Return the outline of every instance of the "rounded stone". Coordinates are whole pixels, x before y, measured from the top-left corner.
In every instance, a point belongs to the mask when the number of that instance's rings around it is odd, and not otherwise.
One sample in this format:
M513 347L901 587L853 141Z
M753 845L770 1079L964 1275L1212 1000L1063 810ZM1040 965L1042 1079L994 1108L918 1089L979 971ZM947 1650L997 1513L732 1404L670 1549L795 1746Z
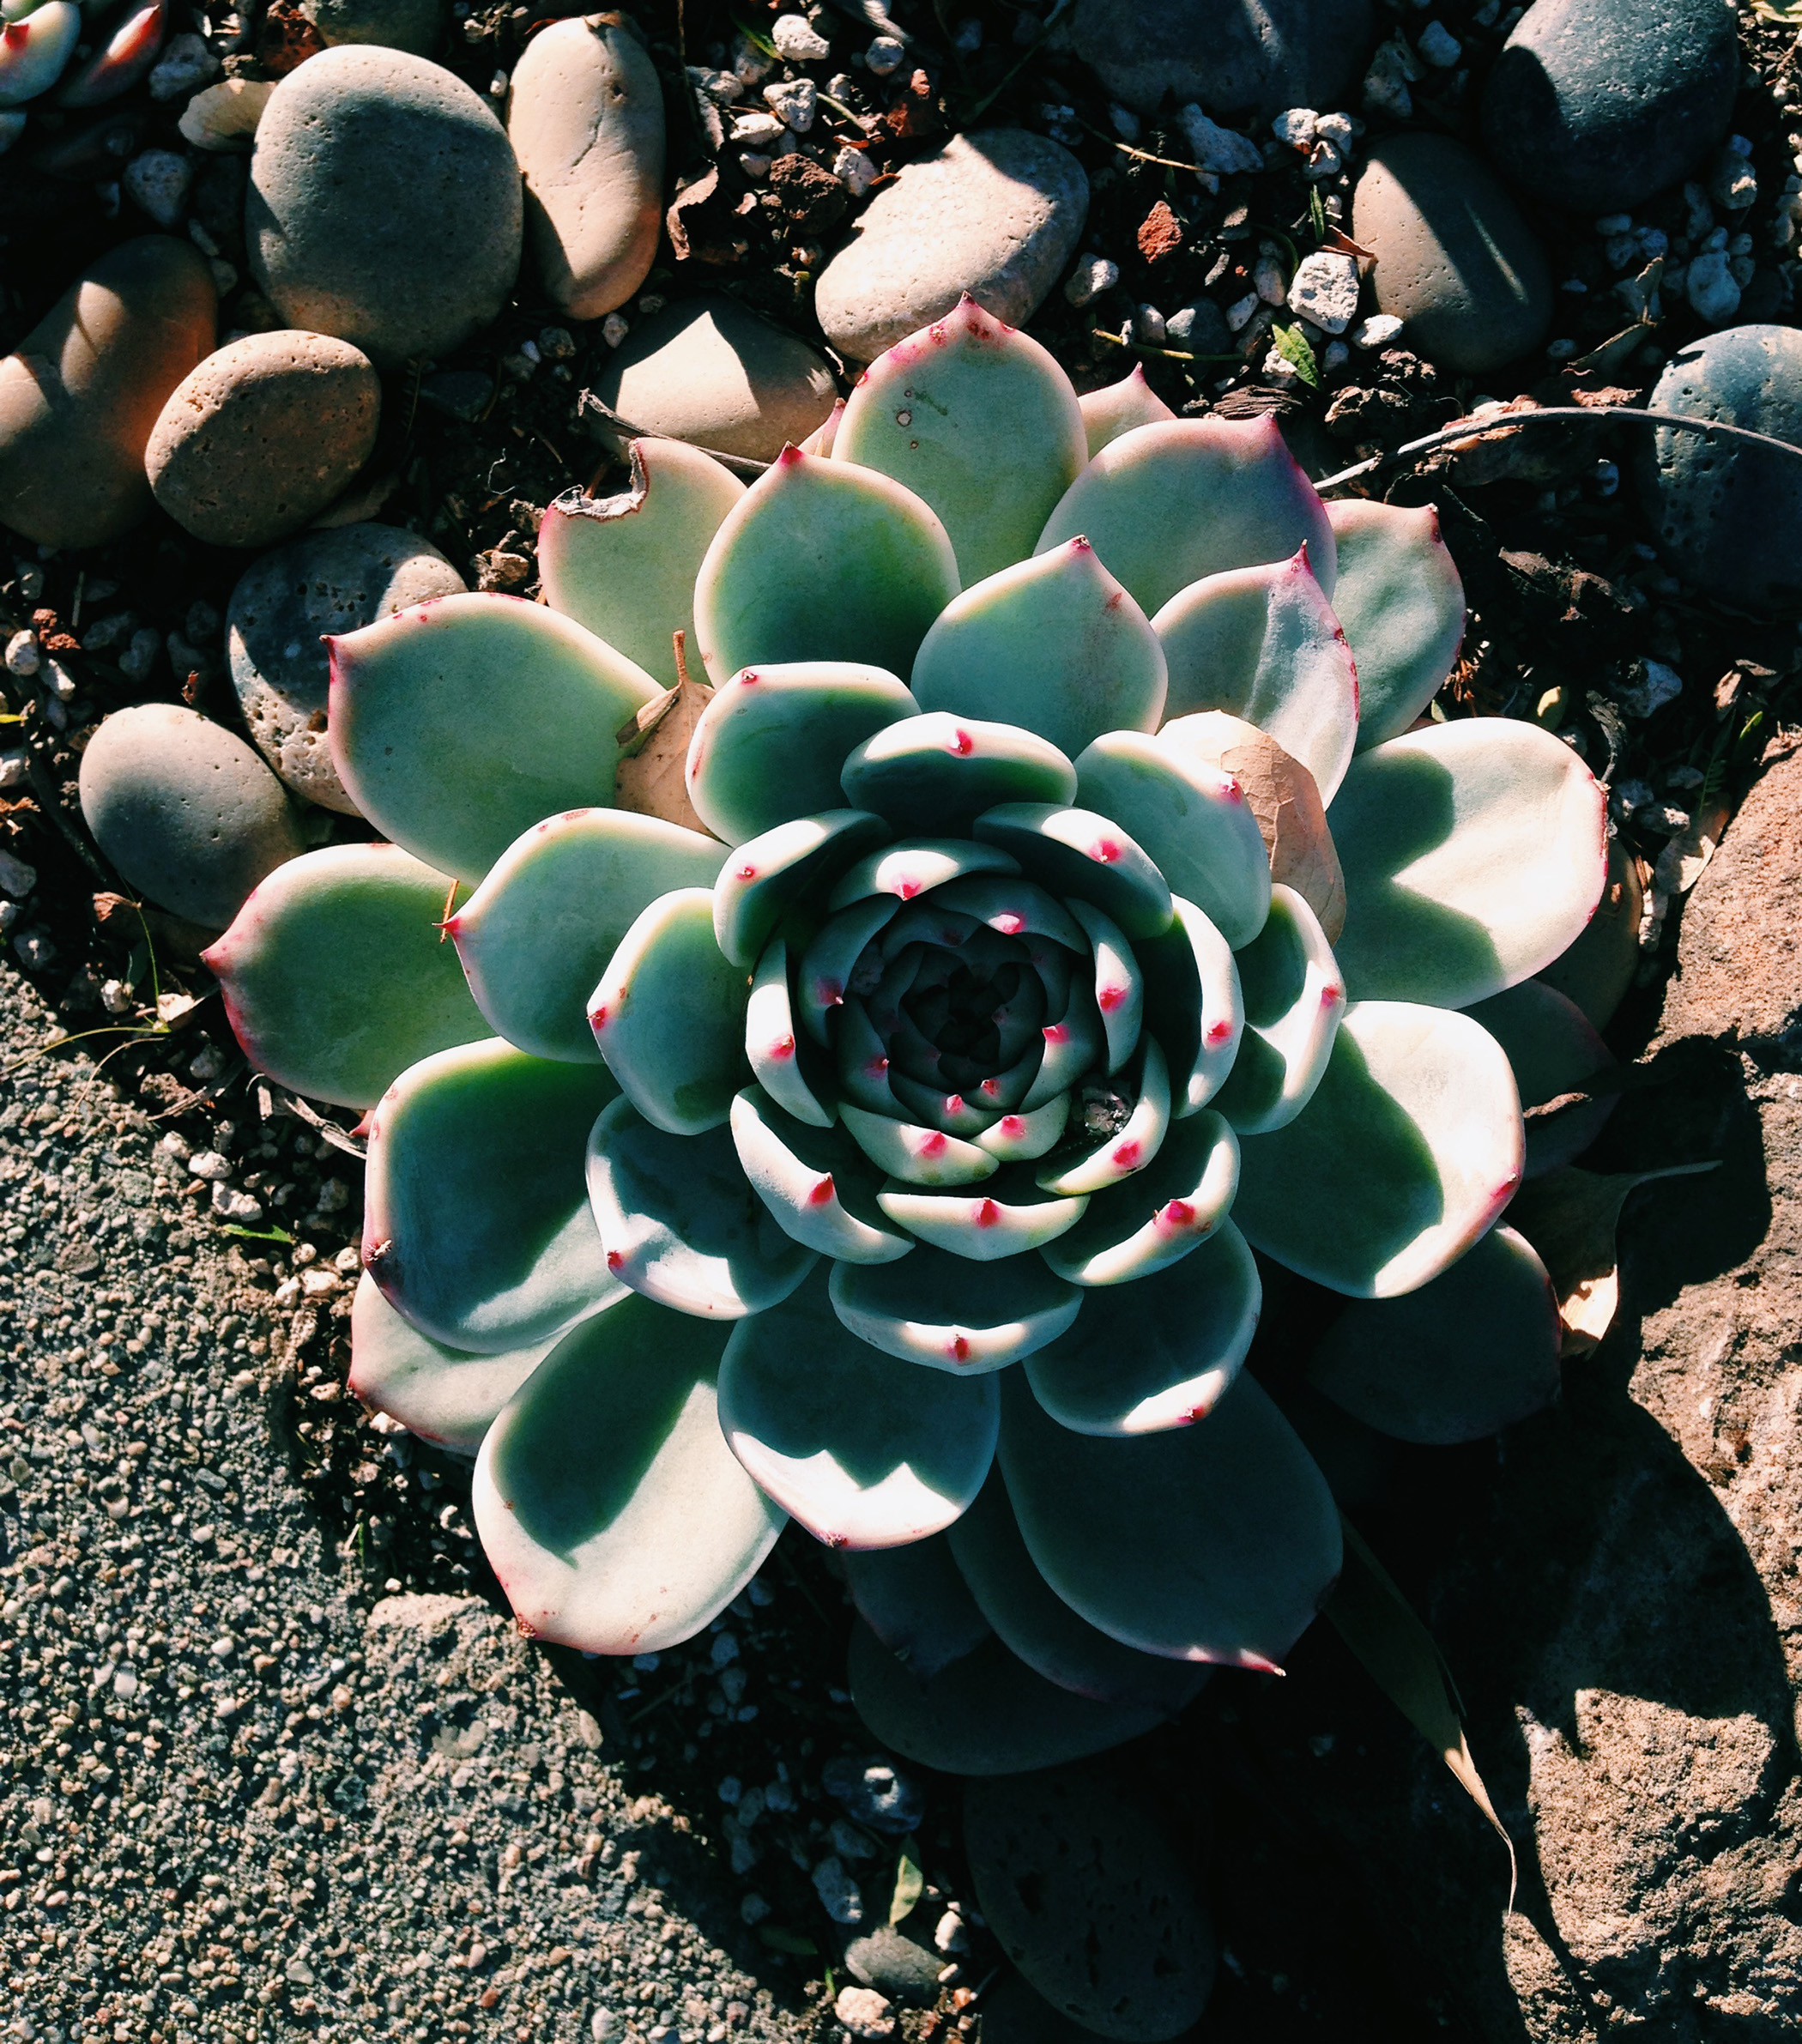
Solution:
M967 291L993 316L1018 327L1032 316L1076 251L1088 213L1088 178L1074 155L1055 142L1022 130L999 129L958 135L934 154L905 166L872 201L844 245L821 272L815 290L815 316L833 346L851 360L868 363L897 342L951 311Z
M786 443L801 444L829 414L838 395L830 366L817 351L723 296L705 295L672 304L636 326L596 378L595 390L602 401L633 426L710 449L759 460L773 460Z
M124 880L158 905L209 930L224 930L251 892L267 874L305 849L294 812L281 785L251 747L192 709L151 702L118 711L103 721L81 758L79 791L83 816L100 848Z
M1376 255L1374 280L1379 309L1406 322L1411 345L1448 370L1475 373L1512 361L1543 343L1552 314L1551 284L1545 255L1511 197L1472 150L1448 136L1414 133L1389 136L1374 145L1354 194L1352 237Z
M665 137L662 88L654 64L640 40L621 17L596 15L557 22L528 43L512 75L506 126L524 179L527 223L534 255L546 292L562 314L579 321L601 317L626 301L642 284L655 258L661 228Z
M152 501L144 469L144 450L165 400L214 345L216 293L209 265L190 243L155 234L127 241L90 265L0 367L0 519L37 544L83 547L118 538L147 516Z
M1510 184L1546 203L1593 215L1630 209L1687 175L1726 132L1741 70L1732 0L1539 0L1515 27L1491 70L1482 102L1482 134L1491 160Z
M939 1997L938 1975L946 1962L940 1956L891 1927L885 1926L853 1941L845 1950L845 1964L856 1979L892 2000L916 2006L930 2007Z
M300 0L300 11L327 45L369 45L385 46L430 57L437 46L444 14L442 0Z
M1344 105L1371 42L1370 0L1079 0L1071 32L1073 45L1114 98L1147 114L1155 112L1167 92L1178 105L1197 101L1212 113L1254 114L1265 119L1294 106L1327 110Z
M348 343L318 333L279 330L247 336L209 355L171 394L150 436L144 463L155 499L186 531L215 545L245 547L266 545L305 526L346 488L373 450L380 421L380 380L367 357Z
M233 685L253 740L281 779L305 798L342 813L359 813L339 781L326 739L329 658L323 638L354 631L406 608L465 589L464 580L433 546L409 531L366 522L301 535L262 557L242 576L231 596L227 620L227 646Z
M279 82L257 126L246 199L246 238L254 281L291 325L347 339L382 366L448 353L494 320L518 271L523 208L517 166L501 124L473 90L447 70L405 51L349 44L318 52Z
M964 1845L977 1900L993 1935L1032 1987L1061 2015L1104 2037L1152 2044L1182 2035L1200 2016L1212 1985L1218 1956L1212 1928L1189 1877L1157 1826L1104 1782L1074 1768L968 1782L964 1804Z
M1636 464L1641 493L1658 542L1675 571L1715 601L1760 612L1791 608L1802 600L1802 460L1716 436L1660 427L1643 436ZM1783 325L1752 324L1721 330L1683 348L1667 361L1652 393L1648 409L1735 424L1802 447L1802 332Z

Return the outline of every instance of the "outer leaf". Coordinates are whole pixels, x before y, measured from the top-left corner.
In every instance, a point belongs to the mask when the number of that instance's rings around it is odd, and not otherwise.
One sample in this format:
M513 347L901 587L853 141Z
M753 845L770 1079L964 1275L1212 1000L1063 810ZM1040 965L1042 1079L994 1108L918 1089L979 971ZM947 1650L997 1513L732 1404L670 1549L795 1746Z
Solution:
M1469 1013L1495 1037L1508 1055L1527 1116L1526 1175L1530 1178L1569 1164L1593 1142L1618 1103L1618 1061L1577 1004L1539 979L1528 979L1472 1007Z
M828 1547L881 1548L912 1542L949 1527L974 1500L992 1461L999 1421L999 1402L992 1378L958 1380L942 1372L920 1370L874 1349L848 1333L831 1308L825 1276L816 1275L784 1302L739 1324L727 1346L720 1376L720 1424L732 1450L764 1489Z
M1084 1296L1031 1257L1018 1257L982 1268L940 1249L922 1246L900 1265L834 1265L830 1279L833 1309L852 1333L891 1355L958 1374L974 1375L1003 1367L1055 1339L1074 1318Z
M496 1039L438 1052L408 1068L370 1114L362 1252L365 1264L390 1304L422 1333L456 1349L495 1355L541 1341L565 1329L617 1291L580 1188L582 1147L587 1125L618 1090L605 1068L535 1059Z
M438 931L451 881L393 845L331 846L279 865L249 896L227 932L203 956L220 981L227 1014L252 1063L283 1084L312 1098L366 1110L406 1067L440 1049L482 1038L490 1032Z
M837 1114L837 1099L819 1059L811 1056L796 1029L789 983L787 942L780 937L771 939L758 963L746 1011L745 1044L747 1055L757 1083L788 1113L818 1128L830 1128Z
M814 1128L790 1115L757 1087L747 1088L733 1104L731 1122L735 1144L747 1177L777 1222L793 1239L826 1255L855 1262L889 1261L907 1255L914 1245L910 1235L890 1223L876 1196L883 1179L841 1129Z
M1097 739L1077 761L1079 795L1088 808L1118 819L1154 862L1171 890L1198 904L1235 950L1250 941L1262 927L1269 904L1270 867L1258 823L1235 776L1164 741L1116 731Z
M1286 1267L1353 1297L1390 1297L1414 1290L1449 1267L1486 1232L1521 1182L1525 1138L1513 1077L1498 1044L1468 1017L1408 1003L1366 1001L1347 1007L1323 1078L1304 1111L1286 1127L1245 1143L1234 1218L1252 1243Z
M545 512L537 541L537 557L547 602L635 662L664 687L675 686L679 678L674 654L674 632L681 629L694 644L693 591L697 575L716 530L745 493L746 485L712 457L676 440L641 438L628 443L632 485L623 494L598 500L574 489L556 499Z
M588 1192L610 1271L633 1291L683 1314L730 1321L765 1309L794 1291L817 1259L783 1233L752 1188L725 1128L690 1138L668 1134L643 1119L627 1100L619 1100L596 1121L587 1140Z
M951 538L965 587L1029 555L1046 518L1088 458L1083 419L1067 375L1042 344L989 316L966 293L954 311L880 355L857 381L835 434L833 455L893 477L932 507Z
M945 1535L937 1534L901 1548L844 1551L842 1560L848 1589L863 1622L886 1649L923 1683L991 1636L991 1631L959 1574Z
M471 1507L483 1548L523 1628L537 1636L592 1653L620 1654L666 1649L695 1635L740 1593L774 1545L785 1519L732 1457L717 1425L716 1380L726 1331L629 1296L566 1335L490 1429L477 1463Z
M1072 756L1104 732L1122 729L1155 732L1163 714L1166 691L1164 652L1143 610L1101 563L1086 540L1079 536L1050 553L1020 561L964 590L932 624L915 660L910 681L922 711L995 718L1031 730Z
M1271 915L1259 937L1236 956L1247 1025L1232 1069L1216 1097L1216 1104L1241 1135L1254 1136L1285 1126L1304 1110L1324 1074L1345 1004L1345 983L1317 918L1300 894L1279 885L1272 889Z
M1430 1446L1469 1442L1496 1433L1549 1405L1559 1392L1560 1321L1547 1268L1523 1236L1497 1226L1441 1276L1400 1298L1353 1301L1327 1330L1308 1367L1309 1381L1353 1417L1398 1439Z
M746 1017L749 992L746 974L722 954L714 933L713 896L705 887L686 887L660 896L637 917L617 947L595 990L588 1016L596 1041L623 1092L645 1119L674 1135L695 1135L723 1124L747 1074Z
M748 971L757 961L787 907L820 888L871 844L882 843L891 832L880 818L858 810L836 808L784 823L741 846L726 863L713 893L716 939L723 953L735 965Z
M1081 394L1079 401L1085 433L1088 456L1092 458L1104 447L1138 426L1173 420L1177 415L1148 387L1142 363L1135 363L1129 375L1118 383Z
M906 687L892 674L856 662L815 661L745 669L719 686L704 711L690 742L685 776L690 800L706 827L730 844L741 843L789 819L841 806L840 773L847 755L874 733L916 713L918 705Z
M1089 1622L1128 1646L1174 1659L1272 1670L1315 1615L1339 1574L1341 1557L1338 1515L1324 1479L1282 1415L1255 1382L1243 1376L1199 1425L1104 1440L1059 1426L1042 1408L1019 1374L1004 1383L1001 1463L1025 1545L1052 1589Z
M640 912L674 889L711 886L726 854L719 844L659 819L610 808L589 808L549 817L536 824L503 853L469 902L444 927L457 946L470 988L493 1029L535 1055L595 1063L602 1055L585 1016L589 1001L608 961Z
M1191 1254L1219 1226L1232 1202L1239 1172L1239 1141L1221 1116L1211 1110L1173 1125L1148 1167L1094 1195L1079 1223L1043 1248L1045 1261L1061 1275L1084 1286L1111 1286L1132 1283Z
M1133 940L1158 935L1170 927L1174 916L1168 884L1151 855L1109 816L1085 807L1009 802L979 815L973 826L977 838L1005 850L1025 874L1060 898L1076 896L1101 908Z
M1229 1220L1188 1256L1128 1286L1090 1295L1072 1328L1027 1359L1024 1368L1037 1400L1059 1424L1082 1433L1110 1436L1156 1432L1205 1419L1237 1375L1259 1323L1262 1291L1255 1260L1240 1231Z
M617 729L659 692L650 675L582 627L543 607L496 595L465 593L438 598L330 640L329 735L338 777L362 813L394 840L436 867L474 883L529 828L553 813L613 803Z
M825 905L836 912L874 894L891 894L904 903L954 880L972 874L1018 872L1012 856L987 844L957 838L930 839L914 837L880 848L848 868L835 885Z
M1324 803L1330 801L1351 760L1358 733L1359 680L1345 635L1311 570L1305 546L1286 561L1214 574L1178 592L1151 620L1164 650L1170 674L1167 718L1212 710L1227 711L1267 732L1312 773Z
M1018 727L937 712L892 723L855 749L844 761L840 782L846 799L857 807L879 813L898 828L934 834L962 832L977 813L1003 801L1067 802L1075 793L1075 771L1067 759L1047 741Z
M1534 725L1494 717L1431 726L1359 754L1335 800L1329 822L1345 874L1347 914L1338 956L1352 997L1419 1000L1460 1007L1515 984L1556 959L1583 929L1600 896L1606 873L1606 799L1591 773L1568 746Z
M1172 898L1176 918L1170 930L1158 939L1141 940L1135 952L1146 980L1146 1025L1164 1048L1170 1074L1173 1118L1181 1119L1197 1111L1212 1098L1233 1067L1244 1023L1243 995L1235 957L1218 929L1199 907L1178 895Z
M352 1358L348 1388L363 1404L395 1419L416 1435L459 1454L474 1455L493 1420L556 1344L554 1337L495 1356L450 1349L416 1330L386 1303L373 1279L365 1273L354 1294L351 1320Z
M717 681L747 666L812 660L862 661L905 675L932 620L957 592L959 585L952 543L934 512L910 492L876 472L834 457L806 456L789 446L722 523L702 565L693 595L698 641L708 673Z
M1462 639L1466 619L1462 584L1441 533L1436 511L1347 498L1327 505L1339 551L1333 605L1356 659L1359 682L1360 748L1401 735L1424 709L1451 672Z
M1148 615L1203 576L1290 558L1304 544L1323 590L1333 594L1337 553L1325 506L1287 451L1274 418L1253 420L1177 420L1140 426L1114 440L1096 455L1050 516L1035 551L1046 553L1080 534L1085 535Z

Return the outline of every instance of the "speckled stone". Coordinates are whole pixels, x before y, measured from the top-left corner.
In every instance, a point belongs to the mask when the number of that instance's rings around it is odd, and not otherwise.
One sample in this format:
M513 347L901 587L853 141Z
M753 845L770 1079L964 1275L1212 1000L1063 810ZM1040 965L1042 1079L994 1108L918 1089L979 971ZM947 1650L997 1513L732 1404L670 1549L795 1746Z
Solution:
M1178 105L1196 101L1214 113L1253 113L1265 119L1296 106L1327 110L1344 106L1371 41L1370 0L1079 0L1070 39L1113 98L1150 114L1168 93Z
M186 530L214 544L233 547L263 546L299 529L345 489L373 450L380 421L380 380L366 356L346 342L317 333L279 330L245 336L209 355L178 385L164 407L146 449L145 465L156 500Z
M863 363L952 309L968 291L989 313L1019 326L1037 310L1077 250L1087 215L1090 189L1078 159L1054 141L1021 130L998 129L958 135L934 154L903 167L893 183L877 193L846 243L822 271L815 289L815 316L835 348Z
M1511 197L1473 151L1448 136L1415 133L1387 136L1374 145L1354 194L1352 237L1376 255L1374 283L1379 309L1406 322L1411 345L1446 369L1478 373L1511 361L1540 346L1550 326L1553 295L1545 257Z
M1688 175L1726 133L1739 80L1738 41L1732 0L1538 0L1514 28L1490 73L1482 103L1483 138L1491 160L1511 184L1549 203L1595 215L1629 209Z
M34 542L57 547L90 547L118 537L148 514L152 500L144 470L144 449L166 398L212 347L217 296L210 270L192 245L169 236L147 236L122 244L89 266L0 367L0 519Z
M117 711L104 720L82 756L78 787L83 817L101 850L125 881L160 906L209 930L223 930L254 886L274 868L305 850L294 812L281 785L251 747L195 711L165 703L147 703Z
M602 368L593 386L602 401L633 425L705 447L759 460L772 460L789 441L799 445L828 415L838 395L829 365L817 351L723 296L707 295L678 301L638 324Z
M444 10L442 0L299 0L299 12L311 23L327 45L377 45L430 57L437 47Z
M650 57L636 34L618 17L596 15L556 22L528 42L511 77L506 126L524 179L528 228L534 257L547 293L563 314L580 321L599 318L624 303L641 286L655 258L661 227L665 139L662 87Z
M471 88L444 68L398 49L347 45L319 52L281 81L257 130L246 203L246 239L254 280L290 324L346 339L384 366L421 355L443 356L493 321L518 271L523 208L518 168L499 121Z
M1695 433L1660 429L1644 435L1637 464L1640 491L1659 544L1675 571L1714 600L1757 611L1791 608L1802 601L1802 461ZM1713 334L1679 350L1666 364L1652 393L1649 408L1739 425L1802 446L1802 332L1787 326L1751 324Z
M252 737L279 777L299 795L328 808L355 815L357 807L340 785L325 734L330 662L322 637L356 630L400 609L465 589L463 579L432 545L411 532L384 524L363 523L302 535L263 556L242 576L232 595L227 619L227 646L233 684Z

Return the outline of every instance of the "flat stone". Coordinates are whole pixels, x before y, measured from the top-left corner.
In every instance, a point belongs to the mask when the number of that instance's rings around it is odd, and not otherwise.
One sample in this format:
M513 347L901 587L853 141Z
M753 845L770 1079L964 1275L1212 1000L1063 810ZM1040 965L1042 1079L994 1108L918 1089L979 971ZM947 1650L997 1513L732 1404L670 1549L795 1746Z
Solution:
M1255 114L1266 120L1291 107L1333 108L1344 104L1372 39L1370 0L1079 0L1070 38L1076 50L1114 98L1145 113L1155 112L1166 93L1178 104L1198 101L1215 113Z
M281 80L257 127L245 208L245 235L254 281L290 324L348 340L384 366L422 355L444 355L493 321L517 277L523 223L518 165L499 120L473 90L445 69L403 51L350 44L321 51Z
M330 662L322 638L352 632L402 608L465 589L462 577L430 543L410 532L382 524L363 523L301 535L260 558L237 583L227 614L227 645L233 680L252 738L281 778L306 799L346 814L359 813L338 780L325 735Z
M637 324L595 380L596 396L637 426L726 453L772 461L785 444L800 444L825 419L837 397L831 366L816 350L754 315L730 299L711 294L678 301Z
M993 315L1017 327L1031 317L1076 252L1087 215L1089 182L1077 158L1056 142L1024 130L1001 128L959 135L934 154L904 167L893 183L876 194L846 243L820 274L815 290L815 313L832 345L852 360L865 362L952 309L966 291Z
M1543 202L1587 214L1628 209L1688 175L1726 133L1740 76L1734 9L1728 0L1539 0L1515 27L1491 71L1482 102L1482 132L1490 160L1510 183Z
M82 756L78 785L83 816L102 852L127 882L159 905L209 930L224 930L254 886L274 868L305 850L294 812L281 784L251 746L195 711L165 703L147 703L117 711L104 720Z
M1352 237L1376 255L1373 283L1380 311L1405 321L1412 345L1444 368L1472 373L1496 368L1539 348L1549 329L1552 306L1551 284L1544 253L1512 198L1473 151L1448 136L1419 133L1388 136L1374 145L1354 193Z
M442 0L299 0L299 10L329 46L350 44L378 45L430 57L437 47L444 11Z
M119 536L148 516L152 500L144 470L144 449L166 397L214 345L216 291L209 265L190 244L166 236L147 236L122 244L90 265L0 367L0 518L35 543L60 547L90 547Z
M1802 461L1695 433L1660 429L1642 438L1635 468L1642 500L1664 553L1678 573L1720 602L1759 611L1788 607L1802 595ZM1668 360L1652 393L1650 408L1729 422L1802 445L1802 333L1785 325L1756 324L1728 329L1682 348Z
M938 1976L945 1962L940 1956L892 1928L885 1927L852 1942L844 1954L846 1965L856 1978L891 1999L921 2007L930 2007L939 1997Z
M524 179L528 233L544 289L561 312L577 320L597 319L626 301L642 284L654 261L661 228L665 135L662 87L649 53L623 17L597 15L555 22L529 41L513 73L507 106L507 130Z
M189 532L215 545L245 547L266 545L305 525L345 489L373 451L380 420L380 380L368 358L354 347L322 334L279 330L247 336L211 354L179 384L163 408L145 452L146 469L158 504Z

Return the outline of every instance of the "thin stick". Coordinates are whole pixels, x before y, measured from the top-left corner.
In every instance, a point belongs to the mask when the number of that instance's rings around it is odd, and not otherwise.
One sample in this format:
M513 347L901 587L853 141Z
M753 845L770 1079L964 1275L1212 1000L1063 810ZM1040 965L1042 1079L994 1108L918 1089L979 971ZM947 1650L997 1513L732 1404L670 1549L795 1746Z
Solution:
M687 686L691 680L686 659L686 630L679 628L672 632L674 662L678 675L678 686Z

